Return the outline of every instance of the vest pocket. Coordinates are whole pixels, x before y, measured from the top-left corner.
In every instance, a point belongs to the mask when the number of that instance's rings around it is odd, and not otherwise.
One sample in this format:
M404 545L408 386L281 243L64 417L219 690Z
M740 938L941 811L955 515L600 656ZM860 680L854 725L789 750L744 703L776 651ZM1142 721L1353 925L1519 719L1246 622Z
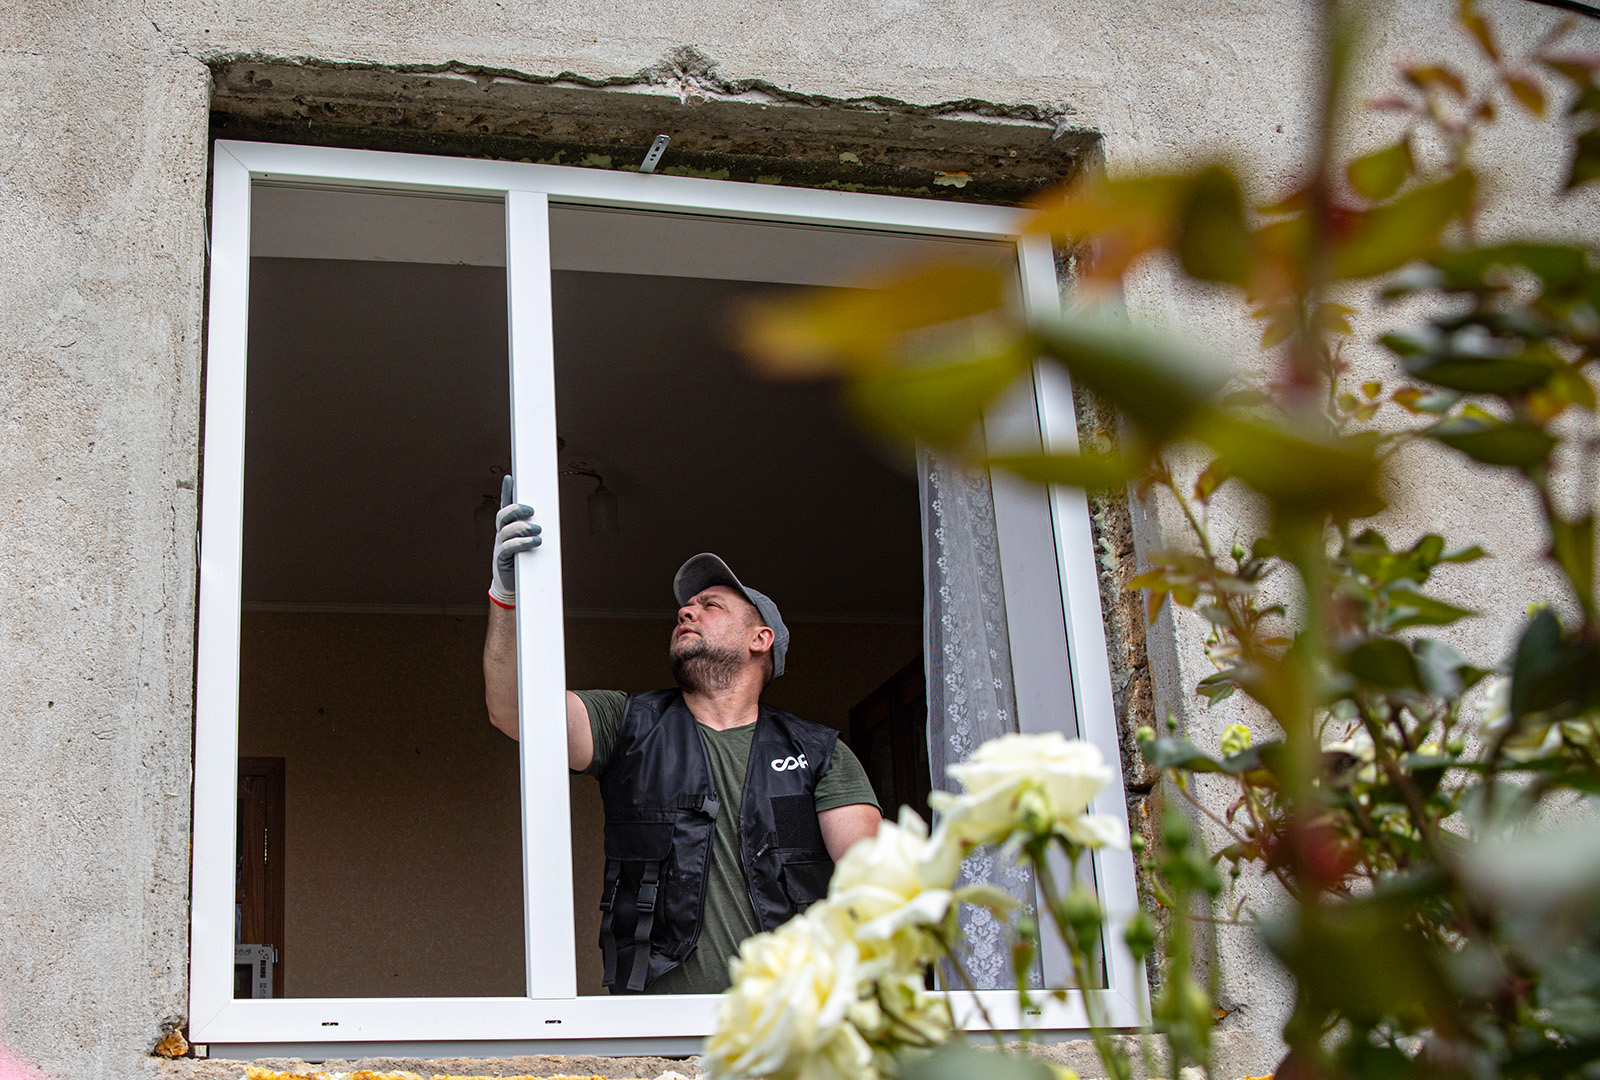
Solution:
M618 992L619 982L630 992L643 992L647 983L652 942L659 932L657 916L666 906L664 892L672 863L674 828L670 821L638 820L607 823L605 829L606 881L601 904L602 918L600 935L604 967L603 984Z
M786 895L797 913L804 911L809 905L826 896L834 865L830 859L800 856L786 858L780 869L780 879Z
M674 829L672 821L656 821L635 820L631 821L608 821L605 826L605 853L607 857L625 862L642 862L665 861L672 852Z

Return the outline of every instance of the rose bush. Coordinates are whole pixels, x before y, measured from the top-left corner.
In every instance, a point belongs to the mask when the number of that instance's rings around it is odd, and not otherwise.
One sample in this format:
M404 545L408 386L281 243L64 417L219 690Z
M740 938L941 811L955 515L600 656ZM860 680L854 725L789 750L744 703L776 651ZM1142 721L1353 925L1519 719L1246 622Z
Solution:
M967 763L949 770L964 789L937 800L945 821L933 833L910 807L902 808L897 822L883 822L876 836L855 845L838 861L826 898L776 931L748 938L730 967L732 984L722 1000L716 1033L709 1040L701 1063L709 1080L838 1080L900 1073L908 1059L947 1042L955 1025L946 997L926 990L927 973L938 960L956 961L950 949L960 903L980 904L1005 911L1016 903L986 888L954 889L962 858L975 845L1011 842L1041 875L1048 843L1058 844L1075 860L1085 850L1126 841L1123 823L1088 811L1089 802L1110 781L1111 772L1094 746L1053 735L1006 735L980 746ZM1061 905L1064 919L1068 905L1084 903L1080 890Z

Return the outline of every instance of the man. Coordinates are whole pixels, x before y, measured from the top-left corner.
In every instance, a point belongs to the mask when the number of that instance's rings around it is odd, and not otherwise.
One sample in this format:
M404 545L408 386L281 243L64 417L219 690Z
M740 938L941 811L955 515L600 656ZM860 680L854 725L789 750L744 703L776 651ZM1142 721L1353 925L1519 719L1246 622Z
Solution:
M832 730L759 703L764 686L784 671L789 632L771 598L742 584L717 555L699 554L683 564L672 583L679 608L668 651L678 690L628 694L610 690L566 693L569 768L598 778L606 814L601 936L605 984L615 993L718 993L728 986L727 964L745 937L776 927L826 893L834 862L855 842L875 834L882 814L859 762ZM484 663L490 722L513 738L518 736L513 567L515 555L540 543L531 508L510 502L509 477L497 526Z

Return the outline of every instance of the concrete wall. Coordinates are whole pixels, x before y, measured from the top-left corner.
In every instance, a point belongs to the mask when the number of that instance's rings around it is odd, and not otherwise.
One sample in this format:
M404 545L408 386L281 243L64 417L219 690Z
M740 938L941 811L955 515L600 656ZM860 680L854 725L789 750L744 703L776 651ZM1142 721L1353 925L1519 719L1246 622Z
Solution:
M248 57L404 66L462 64L546 78L570 71L594 83L646 74L664 116L700 116L677 95L715 98L754 79L771 95L880 96L919 105L965 99L1029 107L1018 111L1100 136L1107 165L1116 172L1169 158L1192 162L1221 149L1244 155L1270 184L1290 179L1307 135L1307 4L1246 0L1175 6L1167 0L864 4L835 0L761 6L721 0L620 5L575 0L309 3L304 0L107 0L93 5L29 0L0 7L0 437L0 959L4 1040L60 1078L152 1076L151 1044L185 1008L190 743L209 66ZM1390 519L1398 537L1433 527L1496 552L1495 562L1453 570L1445 584L1511 614L1546 591L1525 505L1497 487L1469 489L1441 478L1395 506ZM1595 235L1595 195L1583 194L1544 210L1562 167L1553 139L1515 118L1482 147L1487 161L1525 170L1492 226ZM1220 962L1232 1066L1259 1073L1273 1059L1275 1025L1287 1004L1283 982L1247 938L1225 938ZM1391 57L1446 54L1472 63L1442 0L1376 4L1365 79L1376 87ZM1207 670L1192 626L1164 619L1149 634L1153 705L1177 710L1202 744L1230 715L1194 713L1186 687ZM1248 350L1251 328L1212 296L1184 293L1155 272L1133 287L1128 303L1141 319L1196 328L1218 347ZM1520 0L1485 0L1513 48L1533 41L1558 15ZM1484 660L1508 635L1510 615L1468 625L1461 641ZM1157 544L1173 525L1164 514L1134 509L1131 525L1141 547ZM662 59L685 44L717 62L721 80ZM1350 137L1376 143L1388 122L1363 118ZM1583 24L1577 44L1595 48L1597 24ZM1356 349L1362 370L1378 358Z

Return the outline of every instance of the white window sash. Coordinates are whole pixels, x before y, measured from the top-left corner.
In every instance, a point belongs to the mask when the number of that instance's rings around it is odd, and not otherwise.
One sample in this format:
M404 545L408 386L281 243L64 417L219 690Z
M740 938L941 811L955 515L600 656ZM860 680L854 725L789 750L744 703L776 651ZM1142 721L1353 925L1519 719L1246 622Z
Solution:
M715 1027L716 996L576 996L565 736L559 517L557 511L548 205L559 202L1017 243L1024 301L1032 313L1053 310L1059 302L1049 242L1021 235L1026 215L1017 209L666 176L341 149L218 141L214 156L196 716L190 1038L222 1056L320 1052L607 1053L688 1052ZM518 643L527 996L518 998L233 999L232 956L246 353L251 182L260 180L504 199L506 208L514 463L519 499L539 507L545 543L518 558ZM1123 787L1087 505L1081 492L1054 488L1048 496L1070 669L1054 677L1068 679L1079 735L1098 744L1117 776L1093 805L1097 812L1123 814ZM1101 851L1092 860L1098 891L1110 914L1104 936L1107 986L1043 1003L1024 1025L1014 991L952 996L971 1028L984 1028L979 1001L1002 1031L1030 1027L1063 1037L1086 1028L1086 999L1115 1027L1136 1027L1148 1013L1144 974L1121 943L1121 930L1138 905L1129 853ZM1038 437L1051 450L1077 446L1070 384L1057 367L1040 365L1033 388Z

